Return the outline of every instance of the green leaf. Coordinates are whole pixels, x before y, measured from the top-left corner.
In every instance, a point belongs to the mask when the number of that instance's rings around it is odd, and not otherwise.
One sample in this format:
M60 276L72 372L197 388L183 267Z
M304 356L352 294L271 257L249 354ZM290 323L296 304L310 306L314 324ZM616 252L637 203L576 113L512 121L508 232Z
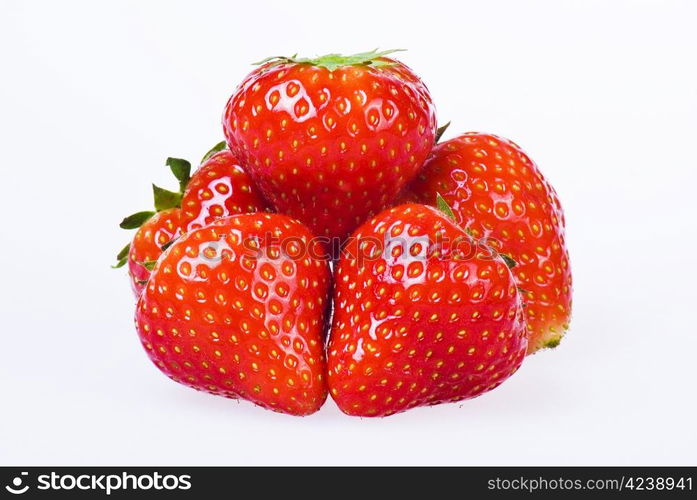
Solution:
M368 65L378 67L389 66L394 64L394 62L379 59L393 53L406 50L404 49L395 49L380 51L374 50L345 56L337 53L333 53L313 58L297 58L297 54L291 57L280 56L270 57L253 64L258 65L262 65L270 62L276 64L286 63L307 64L324 67L330 71L333 71L343 66L356 65Z
M440 140L445 131L447 130L451 123L449 120L447 123L442 126L438 128L435 137L435 143L438 143Z
M436 195L436 204L437 208L454 222L458 222L451 208L441 195L438 192Z
M139 263L144 267L149 271L152 271L154 268L157 262L158 261L146 261Z
M517 264L517 263L511 256L504 253L499 253L499 254L502 258L506 264L509 269L510 269L514 268Z
M201 163L203 163L216 153L226 149L227 146L226 141L221 141L211 148L203 157L201 161Z
M127 262L130 249L130 243L127 243L119 252L116 257L117 263L111 266L114 269L120 268L124 266Z
M128 256L130 249L130 243L127 243L117 255L117 260L119 260L127 256Z
M152 211L141 211L124 218L120 224L121 229L136 229L140 227L156 213Z
M153 190L154 202L155 207L158 212L169 209L179 207L181 203L182 195L183 194L170 191L153 184L152 186Z
M191 163L186 160L182 159L169 157L166 161L166 165L169 166L172 172L179 182L180 186L180 192L183 193L190 179L191 173Z
M118 269L122 267L127 263L128 259L128 257L125 257L117 261L118 262L110 267L113 269Z

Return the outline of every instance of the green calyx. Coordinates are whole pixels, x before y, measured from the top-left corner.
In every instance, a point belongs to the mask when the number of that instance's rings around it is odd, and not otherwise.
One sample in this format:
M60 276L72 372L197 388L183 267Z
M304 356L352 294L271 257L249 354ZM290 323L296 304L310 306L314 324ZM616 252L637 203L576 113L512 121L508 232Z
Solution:
M139 228L157 213L166 210L174 208L180 208L183 195L191 178L192 164L188 161L183 159L168 157L164 163L170 170L178 182L179 186L178 191L172 191L152 184L154 206L155 210L139 211L124 218L119 225L122 229L130 230ZM111 268L119 268L124 266L128 260L128 255L130 248L130 244L124 247L117 255L116 260L118 261ZM226 141L221 141L208 151L200 163L204 162L212 155L226 148Z
M191 164L186 160L171 157L166 159L165 163L169 168L179 183L179 190L176 192L152 184L153 199L155 211L140 211L125 217L119 225L123 229L138 229L148 220L158 212L174 208L180 207L183 194L189 182L191 174Z
M264 59L252 64L257 65L261 65L269 63L276 64L288 63L305 64L323 67L332 72L342 66L363 65L361 66L381 67L394 65L394 61L386 61L381 58L396 52L403 51L406 49L394 49L382 51L375 50L345 56L340 54L333 53L313 58L298 58L297 54L290 57L282 56L275 56Z

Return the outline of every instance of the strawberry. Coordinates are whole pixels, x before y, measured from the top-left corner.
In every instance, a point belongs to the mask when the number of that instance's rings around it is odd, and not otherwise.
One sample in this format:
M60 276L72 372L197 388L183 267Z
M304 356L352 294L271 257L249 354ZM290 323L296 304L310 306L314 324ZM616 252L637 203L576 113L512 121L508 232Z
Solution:
M221 142L212 148L204 157L200 166L191 177L191 165L188 161L169 157L166 162L179 182L179 192L172 192L153 185L156 212L150 211L139 212L124 219L120 226L125 229L139 228L133 240L117 255L118 264L114 267L120 267L128 262L132 286L136 297L140 294L150 274L152 267L166 245L183 233L208 224L214 220L225 216L266 210L266 204L235 156L225 149L225 142Z
M155 211L143 211L135 213L123 219L119 226L123 229L138 229L131 243L127 244L117 255L117 263L112 267L119 268L128 263L129 273L132 289L137 299L148 279L153 265L162 252L163 247L181 234L183 226L182 215L180 208L181 204L182 194L188 183L190 176L191 165L188 161L175 158L169 158L165 161L179 182L180 187L179 192L174 192L152 184Z
M517 370L524 357L527 344L523 322L520 296L505 260L487 247L477 245L467 233L439 211L420 204L405 204L382 212L356 230L345 245L335 273L334 316L328 346L328 379L330 392L341 410L349 415L370 416L386 416L418 406L456 401L477 396L496 387Z
M494 135L479 133L468 133L438 145L405 196L422 203L435 204L438 192L452 208L458 223L470 230L475 237L484 238L498 250L511 256L518 263L513 272L523 293L529 340L529 352L558 345L570 321L572 298L572 280L564 233L565 221L561 205L554 190L531 159L513 142Z
M295 415L308 415L318 410L326 398L325 364L323 344L330 274L327 260L320 257L322 248L304 225L283 215L259 213L222 218L205 227L193 230L176 240L161 256L137 305L136 324L140 338L151 360L171 379L196 389L227 397L247 399L266 408Z
M433 146L436 129L435 112L429 92L421 80L406 65L384 56L394 51L373 51L349 56L331 54L313 59L281 57L264 60L240 85L227 103L223 119L225 135L230 149L239 155L264 194L276 210L301 220L321 237L343 238L372 214L384 209L414 176Z
M187 231L207 225L214 220L225 216L266 210L266 204L237 158L229 150L225 149L214 153L204 161L188 183L181 202L183 210L183 222Z

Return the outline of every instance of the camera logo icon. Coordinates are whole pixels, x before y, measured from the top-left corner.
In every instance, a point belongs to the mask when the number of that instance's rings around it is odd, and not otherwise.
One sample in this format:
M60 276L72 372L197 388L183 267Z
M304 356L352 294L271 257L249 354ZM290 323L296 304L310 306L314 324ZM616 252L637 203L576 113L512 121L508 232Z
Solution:
M29 489L29 485L22 486L23 484L24 477L28 475L28 472L21 472L20 475L13 478L10 485L5 486L5 489L9 492L13 494L19 495L25 493Z

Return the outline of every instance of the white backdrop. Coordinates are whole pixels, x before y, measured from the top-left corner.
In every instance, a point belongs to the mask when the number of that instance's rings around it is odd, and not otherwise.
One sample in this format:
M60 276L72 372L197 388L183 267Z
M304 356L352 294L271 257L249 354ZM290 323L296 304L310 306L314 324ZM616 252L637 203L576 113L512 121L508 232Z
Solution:
M696 309L697 64L697 5L691 1L383 2L359 0L335 4L295 0L274 2L2 2L0 21L1 256L0 303L0 464L697 464ZM446 137L471 129L508 136L528 150L557 189L567 213L569 243L575 282L575 310L570 333L558 349L533 356L502 388L466 403L419 409L379 421L344 417L330 400L320 412L303 420L198 393L170 382L148 362L132 325L133 301L124 272L109 269L115 253L132 235L116 227L122 216L150 206L149 181L173 186L163 160L169 155L197 159L222 136L220 117L224 102L254 61L270 55L361 51L377 47L410 49L399 56L429 84L442 121L454 121Z

